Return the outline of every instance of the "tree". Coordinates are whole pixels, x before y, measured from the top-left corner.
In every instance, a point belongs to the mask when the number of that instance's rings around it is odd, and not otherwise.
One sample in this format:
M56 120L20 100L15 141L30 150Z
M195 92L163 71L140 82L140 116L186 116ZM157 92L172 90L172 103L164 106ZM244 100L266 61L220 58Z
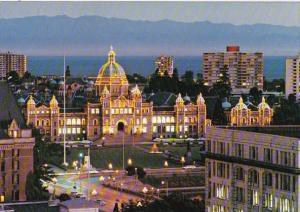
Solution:
M213 118L212 120L213 124L218 125L226 125L227 123L226 114L225 116L224 109L222 107L222 102L220 98L218 98L216 103L215 106L213 114Z
M221 99L222 99L229 96L231 92L230 79L229 81L228 72L228 67L225 65L221 71L219 81L214 84L211 90L211 94L216 95Z
M15 71L10 71L8 74L8 75L7 79L9 83L19 84L20 82L20 78L17 72Z
M30 79L32 76L30 72L26 71L24 74L23 78L26 79Z
M257 87L254 87L250 89L249 94L253 99L253 103L256 105L258 105L260 101L262 95L262 91L259 91Z
M71 71L69 66L68 64L66 68L65 75L66 77L70 77L71 75Z
M181 212L185 211L192 212L198 212L205 211L205 205L203 199L202 201L198 200L192 200L188 198L181 194L173 193L167 197L163 197L163 199L153 200L155 201L149 202L145 202L141 205L143 206L138 206L132 202L128 202L127 207L125 207L124 212L150 212L154 211L159 212Z

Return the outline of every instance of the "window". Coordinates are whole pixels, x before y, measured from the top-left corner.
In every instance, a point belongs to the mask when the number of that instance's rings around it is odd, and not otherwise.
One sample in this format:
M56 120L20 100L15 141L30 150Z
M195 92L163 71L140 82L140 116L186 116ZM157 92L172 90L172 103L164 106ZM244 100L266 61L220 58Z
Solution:
M264 148L264 161L267 162L272 163L272 149L266 148Z
M255 206L259 205L259 198L258 191L257 190L253 190L252 193L252 205Z
M236 170L236 179L239 180L244 181L244 171L242 167L237 167Z
M235 156L238 157L243 157L244 155L244 145L242 144L235 144Z
M264 185L267 186L272 186L272 173L268 172L265 172L264 175Z
M93 119L93 124L94 126L98 124L96 123L98 123L96 119L94 121Z
M94 128L94 135L97 135L98 133L96 128Z
M154 117L156 116L152 117L152 121L155 125L156 121L156 117Z
M147 124L147 118L145 116L142 121L144 123L142 124Z
M250 146L249 149L249 159L258 160L258 147L252 146Z
M273 195L271 194L265 194L265 205L264 203L265 208L272 209L273 207Z
M77 125L81 125L81 119L77 118Z
M153 132L156 133L157 131L157 126L153 126Z
M217 177L220 177L225 178L225 164L223 163L217 163Z
M240 187L236 187L236 201L240 202L244 202L244 189Z
M249 173L249 183L252 183L250 184L255 185L259 183L259 175L257 171L255 170L250 170Z
M224 185L220 184L217 184L216 189L216 197L222 199L227 199L228 197L228 187Z
M142 130L143 133L147 133L147 127L143 127Z

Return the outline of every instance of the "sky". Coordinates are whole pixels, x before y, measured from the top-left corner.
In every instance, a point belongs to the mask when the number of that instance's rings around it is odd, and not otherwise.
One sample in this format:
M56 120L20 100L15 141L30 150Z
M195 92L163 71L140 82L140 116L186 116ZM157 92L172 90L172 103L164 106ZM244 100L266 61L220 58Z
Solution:
M134 20L143 20L154 21L166 19L184 22L205 21L210 21L216 23L231 23L236 25L261 23L288 26L300 26L300 2L22 2L0 2L0 18L11 18L31 16L42 15L50 16L65 15L73 17L77 17L87 15L96 15L106 17L124 18Z

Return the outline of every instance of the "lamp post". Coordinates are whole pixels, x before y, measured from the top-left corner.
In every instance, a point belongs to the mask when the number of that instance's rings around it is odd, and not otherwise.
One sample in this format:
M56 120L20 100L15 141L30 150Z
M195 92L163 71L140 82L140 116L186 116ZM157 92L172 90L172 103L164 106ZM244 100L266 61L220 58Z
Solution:
M144 194L144 198L146 202L146 196L148 191L147 187L144 187L142 191Z
M133 163L131 158L129 158L127 162L128 166L132 166L132 162Z
M55 199L55 187L57 182L57 178L54 177L52 180L53 184L53 193L52 194Z
M182 156L180 162L181 160L182 166L182 168L185 162L185 160L184 156Z
M167 197L168 195L168 184L167 175L166 177L166 187L167 185L166 190L167 188L166 192ZM164 167L167 168L168 168L168 161L165 161L164 163ZM164 180L163 182L162 180L162 184L165 184Z
M168 196L168 181L167 180L165 181L161 181L161 185L163 186L166 185L166 196Z

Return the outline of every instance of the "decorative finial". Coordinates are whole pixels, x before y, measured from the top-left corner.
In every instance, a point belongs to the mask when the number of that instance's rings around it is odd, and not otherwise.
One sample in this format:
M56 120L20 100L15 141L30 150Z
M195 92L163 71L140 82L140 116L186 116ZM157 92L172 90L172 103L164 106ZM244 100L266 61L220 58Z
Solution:
M113 51L113 47L114 46L110 45L110 50Z
M243 98L241 96L239 99L239 103L243 103Z

